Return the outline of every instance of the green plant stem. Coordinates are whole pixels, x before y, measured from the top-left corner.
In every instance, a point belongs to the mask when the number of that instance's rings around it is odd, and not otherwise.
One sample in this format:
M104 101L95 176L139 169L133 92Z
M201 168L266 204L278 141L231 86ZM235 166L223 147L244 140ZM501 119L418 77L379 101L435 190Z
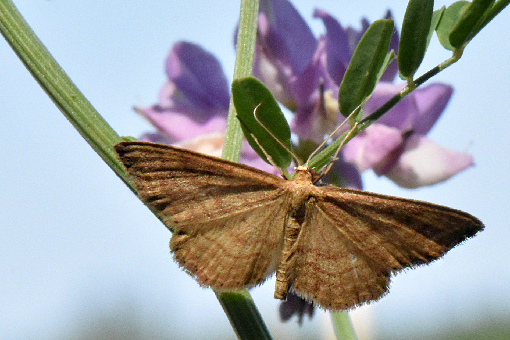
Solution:
M250 295L246 289L239 292L233 292L215 293L222 306L224 311L228 317L231 324L239 339L247 340L272 339L271 336Z
M121 140L117 133L109 126L88 101L54 59L23 18L11 0L0 0L0 31L12 48L35 79L69 121L98 154L124 182L129 183L129 179L112 146Z
M259 5L259 0L242 0L241 5L240 16L237 39L236 54L234 69L233 80L246 77L252 74L255 46ZM236 162L240 159L241 144L243 136L239 121L237 118L232 96L231 95L230 101L225 140L223 149L222 158Z
M413 86L407 86L389 100L379 108L367 117L360 121L358 125L358 131L361 132L369 126L392 108L414 90L418 87L437 74L459 60L461 55L462 51L458 52L456 51L452 57L446 60L437 66L433 68L418 78L414 80Z
M271 339L271 336L264 323L260 314L247 290L245 289L239 292L220 293L216 291L216 295L220 303L239 339ZM233 79L237 79L250 76L252 72L259 6L258 0L241 0L240 16L237 40L235 65ZM225 159L232 161L238 161L240 157L241 146L243 135L231 96L228 115L226 132L222 156Z
M349 318L348 312L343 311L341 312L332 312L331 315L333 322L334 329L337 339L342 340L356 340L357 338Z

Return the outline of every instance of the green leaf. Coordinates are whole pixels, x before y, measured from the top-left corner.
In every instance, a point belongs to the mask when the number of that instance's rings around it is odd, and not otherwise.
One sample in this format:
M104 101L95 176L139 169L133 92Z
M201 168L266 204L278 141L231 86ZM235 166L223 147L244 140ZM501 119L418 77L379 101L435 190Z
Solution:
M383 63L383 64L378 73L376 79L376 84L377 84L389 65L395 58L395 53L393 49L385 56Z
M436 29L437 36L441 44L445 49L453 51L456 48L451 45L449 36L455 26L462 15L463 11L470 3L467 1L457 1L445 9L440 21Z
M393 29L393 20L389 19L381 19L372 23L361 39L355 51L340 85L339 94L339 105L342 115L346 117L350 114L371 95L377 82L377 77L386 57Z
M456 48L460 48L472 39L480 30L479 24L487 11L493 4L495 0L474 0L468 7L463 10L460 18L449 35L449 40L451 45Z
M292 159L290 153L288 152L291 148L290 139L291 135L290 128L278 104L271 93L264 84L257 79L252 77L238 79L233 81L232 86L232 92L234 104L237 112L237 116L240 122L245 136L249 143L259 156L267 162L283 169L287 168L290 164ZM271 158L272 162L268 160L268 156Z
M430 29L429 33L427 37L427 48L429 44L432 36L434 32L437 28L442 17L446 7L444 6L439 9L433 12Z
M412 78L422 61L427 47L427 39L430 29L433 12L434 0L410 0L406 10L403 22L401 36L399 44L398 57L398 67L400 75L404 79Z
M481 21L478 22L478 26L473 35L474 36L475 35L484 27L496 16L504 9L509 5L510 1L510 0L499 0L495 2L491 8L487 10L484 16Z

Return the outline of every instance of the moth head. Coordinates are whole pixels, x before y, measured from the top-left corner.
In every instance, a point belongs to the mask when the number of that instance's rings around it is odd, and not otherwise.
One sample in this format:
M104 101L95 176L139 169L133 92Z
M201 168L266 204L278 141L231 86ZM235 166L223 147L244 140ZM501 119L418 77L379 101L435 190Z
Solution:
M310 168L306 165L301 165L297 167L296 167L293 178L293 180L297 180L295 179L311 182L314 184L319 181L322 176L315 171L314 169Z

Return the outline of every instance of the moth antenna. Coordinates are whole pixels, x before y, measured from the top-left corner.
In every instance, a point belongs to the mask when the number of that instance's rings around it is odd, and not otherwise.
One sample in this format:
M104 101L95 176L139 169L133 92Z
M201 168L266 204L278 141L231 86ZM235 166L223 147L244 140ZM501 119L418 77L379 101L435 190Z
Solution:
M287 177L283 172L281 168L276 165L272 158L265 150L259 142L257 138L252 134L254 133L250 133L250 135L255 141L266 157L270 164L274 167L275 167L282 177L287 178Z
M333 135L337 133L342 126L348 121L356 114L357 114L364 104L366 100L360 104L350 113L348 117L345 118L343 122L330 133L323 141L309 156L304 166L308 166L309 161L317 154L320 149L322 149L329 139L333 137ZM337 149L334 155L331 160L327 166L327 171L321 175L317 180L324 176L330 170L332 163L338 159L337 156L341 148L345 145L346 141L351 134L355 129L359 122L355 122L355 123L351 128L349 132L340 145Z
M250 132L250 135L254 140L266 157L266 158L273 167L275 167L282 177L287 178L287 175L283 173L282 169L276 165L276 164L272 158L266 151L258 140L253 133ZM244 126L247 132L249 130L243 122L239 119L240 124Z
M340 144L328 165L326 166L319 176L317 180L317 181L324 176L329 172L334 162L334 161L338 160L338 154L341 149L346 143L346 142L352 134L358 125L358 124L357 120L349 132Z
M290 154L295 161L298 166L301 166L303 163L294 153L277 138L257 117L257 109L263 104L261 103L260 103L255 107L254 112L254 117L257 123L259 123L262 128L283 148ZM257 143L267 157L266 153L263 149L259 143L257 141Z

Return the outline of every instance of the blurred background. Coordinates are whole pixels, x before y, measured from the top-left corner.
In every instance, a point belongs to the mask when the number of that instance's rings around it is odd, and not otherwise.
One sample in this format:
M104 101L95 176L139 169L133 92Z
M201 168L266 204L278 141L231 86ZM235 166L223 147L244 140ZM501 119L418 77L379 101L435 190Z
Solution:
M0 38L0 91L1 95L0 140L3 161L0 167L0 207L2 244L0 252L0 339L178 339L201 338L234 339L235 335L212 291L201 288L173 262L167 245L171 234L143 205L100 159L47 97L4 40ZM363 177L365 190L429 201L463 210L481 218L487 229L431 265L403 273L393 279L390 293L378 302L354 310L353 317L361 339L510 339L510 236L508 203L510 126L508 98L510 91L510 9L506 9L469 45L460 61L432 80L454 85L455 92L445 113L428 136L445 147L472 153L477 165L441 184L416 190L401 189L388 180L366 172ZM132 106L147 106L156 102L160 88L165 81L164 61L173 43L184 39L199 44L218 57L230 81L234 63L233 34L240 2L199 0L179 1L109 1L105 2L46 0L32 1L14 1L29 24L63 68L95 107L119 134L137 136L154 129L132 111ZM382 1L294 0L294 4L318 37L324 30L321 22L312 18L313 9L318 6L332 14L345 26L360 28L360 20L364 15L371 21L381 18L389 7L393 12L397 27L401 25L407 0ZM299 328L295 319L283 324L278 320L278 301L273 300L274 278L251 291L274 339L332 338L329 314L320 310ZM434 38L419 75L449 57ZM452 2L436 1L435 9Z

